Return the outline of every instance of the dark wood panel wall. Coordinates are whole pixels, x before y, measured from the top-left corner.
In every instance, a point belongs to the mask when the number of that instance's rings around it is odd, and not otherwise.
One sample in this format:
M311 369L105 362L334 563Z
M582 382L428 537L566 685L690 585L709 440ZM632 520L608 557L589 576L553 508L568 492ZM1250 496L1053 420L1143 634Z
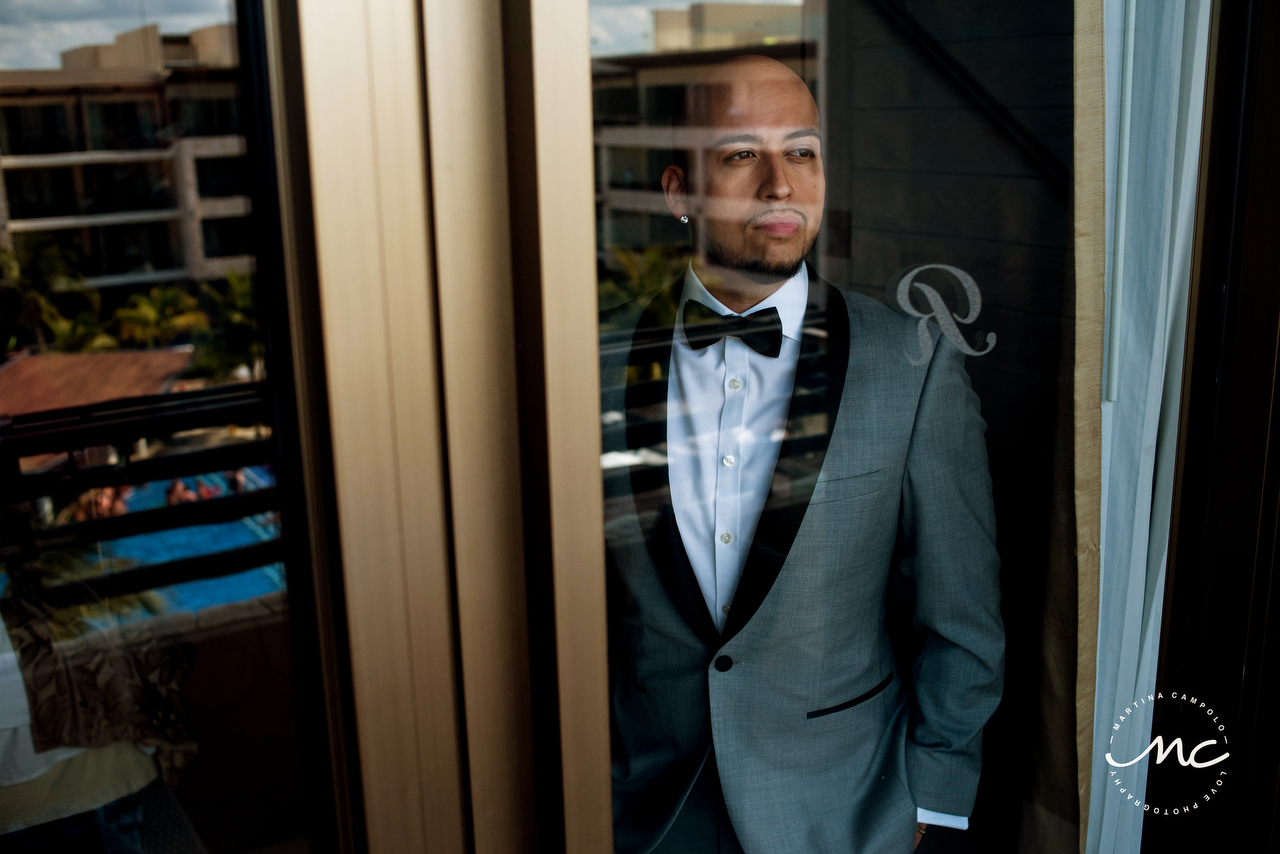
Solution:
M973 819L976 851L1076 851L1079 816L1074 737L1076 630L1075 548L1071 497L1072 247L1070 183L1073 109L1072 4L1061 0L1039 3L926 0L904 4L886 0L828 3L823 104L829 209L818 263L824 276L884 301L905 268L930 262L954 265L973 275L982 293L982 311L975 324L960 327L972 344L994 331L998 341L990 354L967 359L967 370L981 399L996 499L1007 642L1006 699L986 730L983 784ZM955 290L946 274L926 273L921 278L948 295Z

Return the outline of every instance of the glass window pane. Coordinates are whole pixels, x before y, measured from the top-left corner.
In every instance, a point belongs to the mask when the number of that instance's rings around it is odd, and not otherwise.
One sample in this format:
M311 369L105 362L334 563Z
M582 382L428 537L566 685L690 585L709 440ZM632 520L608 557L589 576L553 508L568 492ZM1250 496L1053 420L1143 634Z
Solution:
M285 557L306 553L304 519L281 519L301 488L294 475L298 425L283 419L294 389L278 385L269 366L288 365L288 320L263 308L284 303L275 207L253 147L273 129L246 125L253 99L238 49L237 25L262 28L260 4L202 0L125 9L36 4L0 29L0 600L6 631L0 633L0 850L310 851L309 836L331 846L328 822L305 808L327 784L311 756L324 752L299 734L325 732L321 708L296 719L296 695L313 689L294 661L314 654L311 637L295 647L290 595L311 602L309 565Z
M962 832L977 851L1014 851L1025 838L1076 842L1075 716L1074 691L1076 610L1072 516L1071 339L1072 4L963 2L621 3L591 2L606 530L609 569L615 844L619 850L692 851L910 850L920 823L935 839Z

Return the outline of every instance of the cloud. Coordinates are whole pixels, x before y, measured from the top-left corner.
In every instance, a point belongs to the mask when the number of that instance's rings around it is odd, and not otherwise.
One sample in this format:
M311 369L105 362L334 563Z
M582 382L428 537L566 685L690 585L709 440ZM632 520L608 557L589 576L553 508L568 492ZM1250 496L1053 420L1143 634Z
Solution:
M653 50L652 31L652 10L657 9L687 9L691 3L675 0L590 0L592 56L622 55L647 53ZM802 0L767 0L775 5L801 5Z
M232 20L232 7L228 0L124 0L0 0L0 69L56 68L60 66L60 52L83 45L110 43L117 34L148 24L157 24L162 33L188 33L195 29Z
M82 23L50 23L20 26L5 25L0 27L0 69L13 69L58 67L60 63L59 55L61 51L82 44L111 42L115 29L105 22L96 21Z
M231 19L231 0L5 0L0 6L0 26L53 22L76 23L128 19L137 27L144 18L150 23L166 17L221 15L222 21Z
M688 3L666 2L637 3L631 2L625 4L592 2L590 7L592 51L592 56L621 55L647 53L653 49L652 36L652 10L666 8L687 8Z

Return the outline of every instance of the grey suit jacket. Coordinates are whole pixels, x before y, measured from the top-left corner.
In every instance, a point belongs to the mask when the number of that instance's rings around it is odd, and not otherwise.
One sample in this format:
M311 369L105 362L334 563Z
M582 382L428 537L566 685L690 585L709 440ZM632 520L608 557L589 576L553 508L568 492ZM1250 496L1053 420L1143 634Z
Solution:
M605 474L609 557L615 849L626 854L651 851L670 826L714 743L727 810L747 854L910 852L916 807L965 816L972 810L980 772L982 730L1002 693L1004 635L999 610L999 564L982 420L958 350L940 338L928 363L913 365L908 354L921 352L916 322L856 293L832 287L811 274L810 307L783 449L725 630L717 634L693 577L670 507L665 464L613 469ZM626 304L602 317L602 387L606 452L662 447L675 294ZM916 585L915 621L928 635L909 681L896 671L885 618L886 585L895 559Z

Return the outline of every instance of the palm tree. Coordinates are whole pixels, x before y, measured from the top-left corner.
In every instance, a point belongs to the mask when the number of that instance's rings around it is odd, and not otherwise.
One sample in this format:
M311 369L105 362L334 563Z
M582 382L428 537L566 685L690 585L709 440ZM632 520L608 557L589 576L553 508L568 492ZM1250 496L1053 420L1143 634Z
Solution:
M198 349L191 371L193 375L207 376L218 383L239 372L247 371L255 380L261 378L265 347L260 338L254 305L252 277L228 271L226 278L226 289L222 290L209 283L201 283L201 291L211 303L211 329L197 338Z
M130 296L127 305L116 310L114 317L119 326L121 340L134 342L149 348L156 345L167 346L180 335L208 329L209 321L207 315L199 309L196 298L177 287L155 287L147 294L134 294Z
M0 248L0 345L12 339L15 346L20 343L20 330L26 330L22 337L33 336L38 350L43 352L50 348L45 330L48 326L57 340L59 333L54 327L55 323L64 324L62 337L65 342L77 337L85 343L95 341L101 329L97 321L97 312L100 305L91 298L89 317L82 312L73 323L81 327L80 335L68 337L67 322L50 298L54 292L75 292L88 295L81 276L75 271L67 254L54 242L24 243L18 251ZM68 349L56 344L57 349Z
M54 336L54 349L63 352L77 352L115 350L120 345L117 339L106 333L100 320L101 296L97 291L78 287L78 291L89 303L89 309L81 312L70 319L66 318L51 301L41 295L39 297L42 319Z
M625 280L604 279L599 284L599 302L602 309L623 303L642 295L653 293L670 285L689 263L689 249L682 246L650 245L639 251L616 247L612 249L613 260L625 275ZM674 315L675 309L674 301L669 305L656 306L660 313Z

